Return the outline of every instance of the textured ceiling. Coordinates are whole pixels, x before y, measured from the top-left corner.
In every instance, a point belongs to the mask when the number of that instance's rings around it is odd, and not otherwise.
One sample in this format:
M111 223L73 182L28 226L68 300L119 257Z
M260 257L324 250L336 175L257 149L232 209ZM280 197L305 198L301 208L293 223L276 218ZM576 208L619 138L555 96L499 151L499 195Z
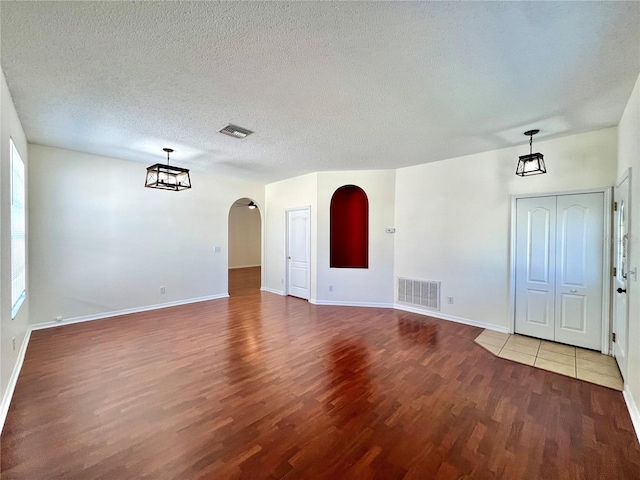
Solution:
M298 2L16 2L0 1L2 66L26 134L30 142L148 163L163 161L162 147L175 148L174 163L197 170L267 182L313 171L402 167L520 144L526 152L527 140L521 133L530 128L541 128L538 140L617 125L640 70L640 2ZM229 122L257 132L242 141L216 133Z

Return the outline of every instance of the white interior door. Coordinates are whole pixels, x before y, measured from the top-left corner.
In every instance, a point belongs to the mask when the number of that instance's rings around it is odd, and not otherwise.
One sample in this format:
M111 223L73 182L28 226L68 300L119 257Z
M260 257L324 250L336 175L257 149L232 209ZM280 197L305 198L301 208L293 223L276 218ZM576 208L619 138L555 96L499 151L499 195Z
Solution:
M628 246L629 218L629 175L627 174L616 186L614 190L614 263L615 273L613 285L613 331L615 338L613 345L613 352L622 375L626 381L627 371L627 339L628 325L627 288L627 279L629 263Z
M597 350L602 350L602 332L604 236L604 193L588 193L516 199L515 332L535 337Z
M557 197L556 260L555 337L555 341L596 350L602 350L602 281L604 230L604 193L590 193L588 194L562 195Z
M310 242L310 210L307 206L307 208L287 210L287 294L306 299L310 299L310 259L311 255Z
M554 341L555 329L554 318L555 302L556 196L516 199L516 266L515 331L522 334Z

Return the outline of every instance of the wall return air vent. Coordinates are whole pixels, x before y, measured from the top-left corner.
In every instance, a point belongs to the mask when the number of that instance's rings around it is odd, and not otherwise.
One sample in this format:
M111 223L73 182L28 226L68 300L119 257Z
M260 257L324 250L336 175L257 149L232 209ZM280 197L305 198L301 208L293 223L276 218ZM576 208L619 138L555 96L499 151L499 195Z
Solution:
M440 310L440 282L410 279L402 277L398 277L398 302L408 304L414 305L435 310Z
M230 124L220 130L218 132L237 138L244 138L254 132L232 124Z

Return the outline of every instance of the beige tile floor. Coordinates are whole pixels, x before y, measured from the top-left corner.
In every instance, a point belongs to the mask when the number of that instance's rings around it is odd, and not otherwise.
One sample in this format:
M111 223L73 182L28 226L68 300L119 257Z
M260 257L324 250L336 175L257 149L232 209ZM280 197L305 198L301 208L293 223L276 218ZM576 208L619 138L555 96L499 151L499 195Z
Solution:
M502 333L485 329L474 341L495 355L499 357L600 385L622 391L623 383L621 376L614 358L597 352L580 348L519 335Z

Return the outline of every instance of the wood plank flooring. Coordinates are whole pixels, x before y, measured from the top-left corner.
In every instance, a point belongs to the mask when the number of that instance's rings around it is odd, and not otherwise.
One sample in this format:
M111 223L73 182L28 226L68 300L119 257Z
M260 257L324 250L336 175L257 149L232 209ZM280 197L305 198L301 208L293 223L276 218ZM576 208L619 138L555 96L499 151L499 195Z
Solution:
M252 267L229 269L228 272L228 285L229 295L233 297L256 293L261 287L261 267Z
M303 300L256 291L252 294L33 332L1 440L2 479L289 479L310 478L333 479L640 479L640 451L621 392L495 357L473 341L481 329L388 309L314 306Z

